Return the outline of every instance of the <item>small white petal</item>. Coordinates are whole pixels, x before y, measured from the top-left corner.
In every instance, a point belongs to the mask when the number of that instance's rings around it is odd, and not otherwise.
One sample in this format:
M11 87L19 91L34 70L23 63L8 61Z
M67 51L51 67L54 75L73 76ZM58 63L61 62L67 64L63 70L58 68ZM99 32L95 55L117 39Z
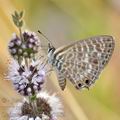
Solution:
M42 120L49 120L50 119L49 116L48 116L44 114L42 114Z
M22 44L21 40L17 40L16 44L19 46Z
M30 56L31 57L33 57L35 55L31 53Z
M31 48L34 46L31 44L29 44L28 47Z
M26 52L23 53L24 56L28 56L28 53Z
M29 30L27 34L30 36L32 35L32 34Z
M44 79L40 76L35 76L34 78L33 76L32 83L33 83L37 85L38 83L36 82L42 82L43 80Z
M34 42L34 39L32 39L28 40L32 43Z
M44 76L45 76L45 72L46 71L42 70L38 72L40 73L40 74Z
M23 116L18 119L19 120L28 120L28 116Z
M26 87L24 85L20 85L20 89L24 89Z
M20 55L22 53L22 49L20 49L18 51Z
M35 33L34 38L37 42L39 39L37 35Z
M9 109L9 114L10 118L17 118L22 117L20 116L21 114L21 109L22 103L19 103L17 104L13 107ZM18 120L19 119L12 119L14 120ZM9 119L11 120L13 120L11 119Z
M35 32L31 32L32 35L35 36L36 36L36 33Z
M8 120L19 120L19 117L10 117L10 119Z
M18 56L16 55L13 57L16 59L18 59Z
M12 51L11 52L14 54L16 53L16 49L14 48L10 50Z
M14 42L10 42L9 45L9 47L13 47L14 46Z
M36 120L43 120L41 118L37 116L35 119Z
M38 41L35 41L35 45L39 45Z
M22 48L25 49L26 49L26 45L24 44L22 44Z
M25 80L24 82L25 79L23 79L19 81L20 86L21 85L24 84Z
M32 91L30 87L28 87L27 90L27 92L31 93L30 92Z
M38 48L35 46L33 48L34 51L37 51Z
M32 87L36 90L37 90L37 86L35 85Z
M29 118L29 120L34 120L34 118Z

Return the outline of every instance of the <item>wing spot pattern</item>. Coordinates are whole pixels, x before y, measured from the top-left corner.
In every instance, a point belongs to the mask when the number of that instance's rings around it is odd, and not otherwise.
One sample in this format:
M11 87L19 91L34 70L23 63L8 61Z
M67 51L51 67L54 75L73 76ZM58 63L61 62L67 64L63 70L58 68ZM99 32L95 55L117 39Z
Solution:
M70 49L68 46L66 52L63 52L65 53L60 55L64 58L61 63L56 65L59 66L61 66L61 68L60 70L63 75L72 82L74 86L78 89L86 87L90 87L95 81L97 78L98 80L99 74L100 74L102 70L108 62L111 56L114 49L114 42L111 36L96 36L98 37L93 37L88 39L82 40L70 46Z

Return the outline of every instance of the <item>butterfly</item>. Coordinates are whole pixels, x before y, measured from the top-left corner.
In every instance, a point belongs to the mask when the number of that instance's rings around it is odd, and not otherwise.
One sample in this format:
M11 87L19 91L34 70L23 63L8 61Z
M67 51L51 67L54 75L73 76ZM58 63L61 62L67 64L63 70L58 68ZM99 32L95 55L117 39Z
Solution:
M55 69L57 74L58 80L59 85L62 90L64 90L66 86L66 80L70 80L76 89L87 88L88 90L90 86L95 83L95 82L98 78L101 72L107 64L109 61L112 55L115 45L115 43L113 37L108 35L98 35L100 36L96 36L81 40L75 42L69 45L63 46L59 48L56 49L50 42L48 45L48 61Z

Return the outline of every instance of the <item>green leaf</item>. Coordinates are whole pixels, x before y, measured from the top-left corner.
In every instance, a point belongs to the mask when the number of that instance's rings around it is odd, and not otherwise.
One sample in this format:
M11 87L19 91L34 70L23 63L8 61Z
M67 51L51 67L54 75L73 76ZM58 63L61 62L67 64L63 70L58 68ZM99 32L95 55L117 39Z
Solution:
M16 16L15 17L12 13L12 18L15 19L17 19Z
M21 21L23 20L19 21L19 27L22 27L23 25L23 21Z
M20 22L16 22L15 24L18 28L20 26L19 23Z
M15 25L19 28L21 28L23 25L23 20L21 20L21 19L23 15L23 11L19 12L15 11L13 15L12 13L12 18Z
M20 19L19 18L19 13L18 15L17 11L14 12L16 18Z
M17 19L13 17L13 21L16 26L18 24L18 20Z
M18 21L18 19L13 15L12 14L12 19L16 21Z
M21 11L19 15L20 18L24 17L23 16L23 11Z

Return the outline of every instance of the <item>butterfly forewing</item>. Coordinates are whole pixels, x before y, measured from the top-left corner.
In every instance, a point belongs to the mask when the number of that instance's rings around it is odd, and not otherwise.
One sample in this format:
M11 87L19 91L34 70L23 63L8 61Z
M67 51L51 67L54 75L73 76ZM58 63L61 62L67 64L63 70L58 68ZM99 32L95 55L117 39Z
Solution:
M111 36L103 35L104 36L100 36L92 37L88 39L81 40L65 47L57 49L54 54L55 58L55 59L57 62L56 67L59 73L67 79L70 80L77 89L84 88L89 88L95 81L98 77L102 70L108 62L111 56L114 49L114 41L112 37ZM61 79L60 81L59 79L59 84L62 89L64 88L66 84L66 82L62 81L65 79ZM65 85L62 84L64 84L65 82Z

